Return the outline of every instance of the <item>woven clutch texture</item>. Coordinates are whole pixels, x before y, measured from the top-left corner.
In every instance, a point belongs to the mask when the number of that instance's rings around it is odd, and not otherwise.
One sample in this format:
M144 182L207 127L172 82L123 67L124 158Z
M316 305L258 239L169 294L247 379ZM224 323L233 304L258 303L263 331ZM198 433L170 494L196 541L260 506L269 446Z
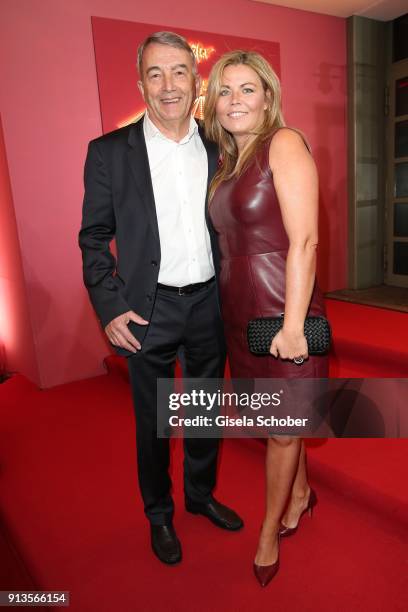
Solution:
M247 327L247 337L249 349L253 354L260 355L267 355L273 338L283 326L283 316L273 317L258 318L250 320ZM305 319L304 332L307 341L309 354L324 354L329 350L331 339L331 329L329 323L325 317L321 316L310 316Z

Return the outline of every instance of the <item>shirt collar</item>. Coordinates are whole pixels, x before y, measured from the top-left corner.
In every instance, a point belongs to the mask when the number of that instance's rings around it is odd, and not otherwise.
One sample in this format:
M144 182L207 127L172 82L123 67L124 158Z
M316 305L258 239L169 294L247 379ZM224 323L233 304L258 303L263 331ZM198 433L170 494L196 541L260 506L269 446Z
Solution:
M147 109L144 115L144 123L143 125L146 142L158 137L171 142L175 143L176 142L166 137L156 126L156 125L150 120ZM198 131L198 125L193 116L191 114L189 128L188 132L184 138L176 144L183 144L189 141Z

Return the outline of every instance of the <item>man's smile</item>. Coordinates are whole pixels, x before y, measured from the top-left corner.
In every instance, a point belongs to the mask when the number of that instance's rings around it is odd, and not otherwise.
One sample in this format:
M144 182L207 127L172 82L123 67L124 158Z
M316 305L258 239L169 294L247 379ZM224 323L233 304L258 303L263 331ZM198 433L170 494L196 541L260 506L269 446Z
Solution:
M178 103L181 99L181 97L175 97L171 98L162 98L161 101L164 104L171 104Z

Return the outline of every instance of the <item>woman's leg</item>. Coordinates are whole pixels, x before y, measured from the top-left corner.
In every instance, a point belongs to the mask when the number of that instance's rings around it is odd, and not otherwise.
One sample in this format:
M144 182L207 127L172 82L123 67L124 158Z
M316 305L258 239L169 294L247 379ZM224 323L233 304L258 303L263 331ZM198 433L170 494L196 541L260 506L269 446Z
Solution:
M308 504L310 492L310 487L307 478L307 472L306 455L304 442L302 440L296 476L294 480L288 505L285 513L282 518L282 523L288 527L296 527L298 523L301 514Z
M282 516L299 466L299 459L301 447L301 440L297 438L284 437L268 438L266 456L266 511L255 559L256 565L269 565L274 563L278 556L278 533Z

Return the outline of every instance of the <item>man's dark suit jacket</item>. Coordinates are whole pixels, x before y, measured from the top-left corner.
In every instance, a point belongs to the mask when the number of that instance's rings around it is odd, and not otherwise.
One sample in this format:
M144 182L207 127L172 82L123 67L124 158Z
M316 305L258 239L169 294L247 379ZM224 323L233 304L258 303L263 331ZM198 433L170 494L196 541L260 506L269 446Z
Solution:
M143 117L138 122L102 136L90 142L84 172L85 190L82 225L79 235L79 244L82 250L84 281L89 293L91 301L103 327L116 317L131 309L149 321L153 310L161 256L158 226L151 177L143 128ZM200 126L199 132L208 155L208 185L217 168L218 152L215 144L207 141ZM209 219L206 202L205 213L211 241L215 270L218 277L219 265L219 254L215 232ZM131 322L128 328L140 341L144 339L148 326L139 326ZM116 241L117 260L110 251L109 245L114 237ZM126 355L132 354L124 349L116 349L119 354Z

